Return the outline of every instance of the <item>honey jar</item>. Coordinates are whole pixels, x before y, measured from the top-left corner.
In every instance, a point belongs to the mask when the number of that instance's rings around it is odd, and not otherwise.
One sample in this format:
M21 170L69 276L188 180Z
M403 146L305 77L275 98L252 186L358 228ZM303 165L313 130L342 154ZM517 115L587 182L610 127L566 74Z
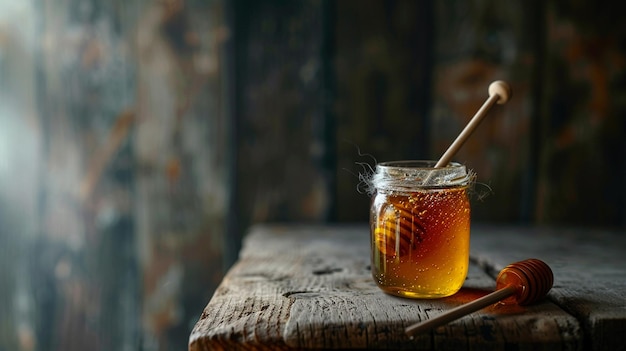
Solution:
M373 193L370 214L372 275L378 286L387 293L410 298L437 298L452 295L460 289L466 277L469 263L470 223L470 206L468 192L472 176L462 164L452 162L445 167L434 168L435 161L395 161L378 164L372 178Z

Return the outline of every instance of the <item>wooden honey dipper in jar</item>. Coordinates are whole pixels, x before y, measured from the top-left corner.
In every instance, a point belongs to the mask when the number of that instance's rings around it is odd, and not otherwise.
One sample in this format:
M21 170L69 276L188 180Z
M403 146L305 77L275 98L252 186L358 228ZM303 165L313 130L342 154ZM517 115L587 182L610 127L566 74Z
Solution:
M520 305L529 305L545 297L553 284L553 275L552 271L548 265L542 261L537 259L528 259L523 261L510 264L501 270L496 280L496 291L490 294L423 322L412 325L406 328L405 331L408 335L415 335L432 329L438 326L445 324L497 302L501 302L507 304L512 303L516 303Z
M405 256L413 249L414 249L425 233L425 229L421 219L414 215L415 210L408 198L401 200L397 200L392 203L391 210L386 211L380 221L381 224L374 229L374 234L375 246L385 255Z
M465 166L457 162L452 162L452 158L485 117L492 106L506 103L512 96L511 87L505 81L494 81L488 87L489 97L438 161L405 160L378 163L370 181L374 190L370 209L372 276L379 287L386 293L409 298L439 298L449 296L457 292L465 280L469 265L470 211L469 193L474 175Z

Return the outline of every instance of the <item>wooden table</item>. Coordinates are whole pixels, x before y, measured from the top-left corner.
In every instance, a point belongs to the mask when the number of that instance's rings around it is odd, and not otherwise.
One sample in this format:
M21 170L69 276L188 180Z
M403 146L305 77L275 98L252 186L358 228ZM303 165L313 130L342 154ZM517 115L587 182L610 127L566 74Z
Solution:
M467 280L460 292L451 297L435 300L411 300L386 295L375 286L370 273L369 231L366 225L342 226L268 226L255 226L246 238L239 260L227 274L192 331L189 343L189 350L238 349L291 349L402 348L423 350L436 349L467 349L626 350L626 233L576 229L500 227L473 226L471 241L471 265ZM507 264L531 257L542 259L552 267L556 281L547 299L529 307L494 305L412 339L405 335L403 328L486 294L494 289L494 277Z

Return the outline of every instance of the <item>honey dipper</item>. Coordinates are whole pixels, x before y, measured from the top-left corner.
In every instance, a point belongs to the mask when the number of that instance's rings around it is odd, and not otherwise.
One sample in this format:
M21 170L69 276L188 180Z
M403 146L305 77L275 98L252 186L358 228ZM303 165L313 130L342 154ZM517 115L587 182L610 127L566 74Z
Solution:
M513 97L510 85L504 81L499 80L491 83L488 88L489 97L483 104L461 132L436 163L435 168L445 167L450 161L455 154L469 137L484 118L494 104L504 104Z
M405 329L406 334L413 335L424 332L462 317L483 308L500 301L507 303L516 303L520 305L527 305L537 301L546 296L553 284L553 274L549 266L541 260L535 259L527 259L522 261L510 264L501 270L496 280L496 291L490 294L425 321L410 326Z
M498 80L491 83L488 88L488 98L470 120L457 137L440 158L435 165L434 168L446 167L453 157L485 117L494 104L504 104L510 100L512 96L512 91L510 86L506 81ZM432 173L430 173L423 182L423 184L427 184L430 182Z

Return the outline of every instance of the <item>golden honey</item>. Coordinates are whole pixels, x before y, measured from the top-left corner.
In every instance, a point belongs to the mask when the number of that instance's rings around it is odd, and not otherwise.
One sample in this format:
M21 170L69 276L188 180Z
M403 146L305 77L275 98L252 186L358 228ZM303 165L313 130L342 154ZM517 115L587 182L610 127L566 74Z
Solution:
M379 164L374 178L375 192L372 201L370 218L372 249L372 274L377 284L383 291L395 295L414 298L436 298L452 295L460 289L466 277L469 262L470 218L470 206L468 196L468 187L470 178L463 165L453 164L440 170L432 168L432 163L425 161L405 161Z

